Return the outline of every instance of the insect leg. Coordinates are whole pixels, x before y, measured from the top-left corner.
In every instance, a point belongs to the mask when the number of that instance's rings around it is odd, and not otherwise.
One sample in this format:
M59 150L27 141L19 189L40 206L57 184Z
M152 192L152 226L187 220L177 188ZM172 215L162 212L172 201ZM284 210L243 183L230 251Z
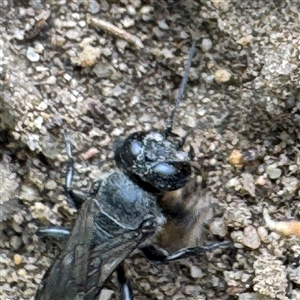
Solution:
M123 262L117 269L117 276L119 285L120 295L120 300L133 300L132 290L130 284L130 282L126 274L125 268Z
M227 241L223 242L217 242L211 245L205 246L196 247L186 248L181 249L172 254L167 256L166 259L167 263L168 262L184 258L191 256L195 256L207 251L212 251L218 248L231 245L231 242Z
M64 130L64 135L66 146L66 151L68 158L66 170L65 185L65 190L68 200L72 206L73 206L77 209L79 209L84 201L85 201L85 197L82 195L73 191L72 188L72 184L74 172L74 161L72 151L72 146L70 138L68 133L67 130Z
M64 228L54 227L49 227L45 228L39 228L36 232L37 235L40 236L44 236L58 238L67 239L70 235L70 231Z
M141 248L141 250L147 259L148 259L157 263L166 263L184 258L186 258L192 256L196 256L201 254L207 251L212 251L218 248L223 247L230 246L232 242L226 241L224 242L217 242L211 245L205 246L193 247L180 249L172 254L168 255L164 253L164 251L158 249L153 246L148 246Z

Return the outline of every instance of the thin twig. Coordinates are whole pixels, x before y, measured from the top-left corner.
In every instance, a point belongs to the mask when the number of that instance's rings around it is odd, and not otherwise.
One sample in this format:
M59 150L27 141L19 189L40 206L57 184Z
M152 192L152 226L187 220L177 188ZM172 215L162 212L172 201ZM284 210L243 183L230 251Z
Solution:
M138 48L144 48L144 46L141 40L137 37L127 32L123 29L121 29L106 21L92 17L88 17L88 23L92 25L98 29L103 29L116 36L121 38L130 43L135 45Z

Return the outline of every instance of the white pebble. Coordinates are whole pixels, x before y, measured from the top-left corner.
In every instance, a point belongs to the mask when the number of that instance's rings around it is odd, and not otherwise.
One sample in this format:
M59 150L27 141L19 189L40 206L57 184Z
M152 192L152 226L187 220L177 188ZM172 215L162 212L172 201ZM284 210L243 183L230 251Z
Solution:
M57 185L55 181L51 180L50 180L46 182L45 187L46 189L53 190L57 188Z
M217 70L214 75L215 79L215 80L217 83L221 83L229 81L231 77L231 73L228 70L224 69L219 69L221 70Z
M120 63L119 65L119 69L122 71L127 72L128 70L128 66L124 63Z
M107 48L103 48L102 51L102 53L106 56L111 56L112 52L111 49L110 49L106 47Z
M167 48L165 48L161 50L161 54L166 58L173 58L174 56L172 52L172 51Z
M66 33L67 38L74 40L76 40L79 36L79 32L77 30L71 29L72 30L68 30Z
M35 70L38 72L44 72L48 71L48 68L43 66L36 66Z
M133 6L137 8L141 6L141 1L139 0L132 0L130 1Z
M56 82L56 77L55 76L51 76L47 78L44 82L44 84L55 84Z
M82 20L78 22L78 25L83 28L86 27L86 22L83 20Z
M100 10L100 6L97 1L92 0L91 2L90 0L89 7L89 11L93 14L95 14L99 12Z
M78 13L73 13L72 15L72 19L73 18L77 20L80 20L80 14Z
M169 28L170 27L166 24L165 20L160 20L159 22L158 20L158 25L160 29L164 30L168 30Z
M34 48L37 53L42 53L44 50L44 46L42 44L38 43L34 46L36 47Z
M201 278L203 277L203 273L201 269L200 268L196 266L192 266L190 270L191 277L194 278Z
M122 53L123 53L128 44L127 41L126 41L122 39L118 39L116 42L116 44L118 48L118 50Z
M135 6L129 5L127 7L127 12L131 15L135 15L136 13L136 11L134 7Z
M71 75L70 75L67 73L64 74L64 79L67 79L65 80L70 81L72 79Z
M30 47L28 47L26 54L27 58L32 62L36 62L39 61L40 57L41 56L37 53L36 52L34 48Z
M42 111L46 110L48 107L47 102L46 104L43 100L36 108L37 110Z
M35 126L40 129L42 125L43 121L43 118L40 116L38 116L34 121Z
M14 250L18 250L21 247L22 243L21 239L20 238L16 236L12 236L10 240L10 244L11 246Z
M187 39L189 36L185 31L181 31L180 34L180 38L183 39Z
M140 10L140 13L143 14L149 14L153 9L153 7L152 6L148 6L147 5L143 6Z
M116 128L112 131L111 135L114 136L121 136L123 134L123 130Z
M24 30L23 30L16 28L14 31L14 37L18 40L23 40L24 38L24 34L25 34Z
M269 177L269 178L273 179L277 179L281 176L282 172L281 169L277 168L277 165L275 164L271 164L273 165L267 166L266 171Z
M126 17L123 21L122 19L122 23L125 28L128 28L134 25L135 21L134 23L134 20Z
M203 39L202 42L201 47L204 52L205 52L209 51L212 47L212 41L209 39Z

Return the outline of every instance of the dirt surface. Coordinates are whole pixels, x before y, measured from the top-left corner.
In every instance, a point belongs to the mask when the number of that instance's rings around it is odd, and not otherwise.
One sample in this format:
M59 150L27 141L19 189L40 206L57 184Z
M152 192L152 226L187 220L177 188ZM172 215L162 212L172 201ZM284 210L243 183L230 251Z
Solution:
M231 240L235 246L231 249L221 249L201 257L187 259L164 266L151 264L137 251L126 260L131 278L135 299L300 299L300 242L297 236L282 236L268 229L263 218L263 207L275 220L300 219L300 130L300 61L300 1L147 1L134 0L112 1L9 1L3 0L0 8L1 32L0 46L1 92L1 148L2 160L0 165L1 187L1 279L0 299L33 299L40 280L59 250L56 242L38 237L34 234L38 227L54 225L71 228L77 212L69 207L63 191L66 157L62 129L68 129L73 143L76 172L74 187L84 192L90 190L92 182L115 168L113 159L112 142L137 130L162 130L171 111L192 41L197 40L196 50L185 95L175 118L175 131L182 136L192 130L186 142L186 150L193 145L196 159L203 168L203 187L198 200L206 199L212 204L214 217L209 227L209 240ZM119 299L114 276L103 291L101 299Z

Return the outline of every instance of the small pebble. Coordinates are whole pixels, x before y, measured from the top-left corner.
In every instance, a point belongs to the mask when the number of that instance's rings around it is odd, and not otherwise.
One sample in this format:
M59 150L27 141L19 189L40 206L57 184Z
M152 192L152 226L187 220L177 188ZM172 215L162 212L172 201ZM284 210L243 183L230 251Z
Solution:
M212 41L209 39L203 39L202 42L201 47L204 52L208 52L212 47Z
M238 300L259 300L259 296L258 293L241 293L243 294L239 294L239 296Z
M79 26L83 28L86 26L86 22L84 20L80 20L78 23Z
M93 69L92 71L96 74L98 78L110 78L111 74L112 74L112 70L110 69L109 65L101 63L97 63Z
M94 47L88 44L83 46L82 52L78 54L78 57L71 58L72 61L78 65L85 67L94 65L96 62L101 53L101 51L99 47Z
M128 4L127 9L128 13L131 15L135 15L136 13L136 11L134 7L135 6L129 5Z
M93 0L89 1L89 9L90 13L95 14L99 12L100 10L100 6L97 1Z
M244 229L244 239L243 244L248 247L252 249L258 249L261 244L259 236L257 232L256 228L250 225Z
M223 83L229 81L232 75L231 74L228 70L223 69L221 70L217 70L214 75L215 79L216 82L219 83Z
M159 22L158 20L158 25L160 29L164 30L168 30L169 28L170 27L166 24L165 20L160 20Z
M34 124L37 128L41 129L43 122L44 121L42 117L40 116L38 116L38 117L34 119Z
M42 53L44 51L44 47L41 43L37 43L35 46L35 48L34 48L37 53Z
M21 30L17 28L14 30L14 37L18 40L23 40L24 38L24 34L25 34L24 30Z
M118 50L122 53L123 53L125 49L128 45L127 41L126 41L122 39L118 39L116 42L117 48L118 46Z
M196 266L192 266L190 270L191 277L194 278L201 278L203 277L203 273L201 269L200 268Z
M76 20L80 20L80 14L78 13L72 13L72 18L74 18Z
M89 149L89 150L82 154L82 157L86 160L99 153L99 150L97 148L93 147Z
M135 23L133 19L129 18L124 18L126 19L122 20L122 23L125 28L127 28L132 27Z
M21 246L22 245L22 241L19 237L15 236L12 236L10 240L10 244L11 246L14 250L18 250Z
M276 164L272 164L272 165L267 166L266 171L270 179L277 179L281 176L282 172L281 169L277 168L277 165Z
M264 176L259 176L256 181L255 183L258 185L263 186L266 184L266 180Z
M32 62L36 62L39 61L40 57L40 55L36 52L34 48L30 47L28 47L26 54L27 58Z
M248 173L244 173L243 172L241 181L243 185L243 190L247 191L252 197L255 197L255 188L254 179L252 175L253 174Z
M293 176L289 176L291 177L283 177L282 179L282 183L285 187L285 188L290 194L294 194L300 186L300 182L299 179Z
M189 36L185 31L181 31L180 34L180 38L183 39L187 39Z
M42 111L46 110L48 107L47 102L46 104L43 100L36 108L37 110Z
M213 234L221 237L225 237L227 233L226 227L223 219L221 218L216 218L210 225L210 230L212 233Z
M242 39L237 40L237 43L242 45L244 46L251 43L254 37L252 35L248 35L241 38Z
M8 270L6 269L1 269L0 272L0 278L6 278L8 275ZM2 287L3 289L3 286Z
M71 29L67 31L65 35L68 36L66 37L72 40L76 40L79 36L79 32L78 31L74 29Z
M23 261L21 256L19 254L15 254L13 257L14 262L16 265L20 265L22 262Z
M24 220L23 216L20 214L14 214L13 218L14 222L18 224L22 224L22 223Z
M30 272L35 270L38 269L35 265L31 264L27 264L24 266L25 270Z
M52 85L56 83L57 78L55 76L51 76L47 78L46 78L44 82L44 84L47 84Z
M161 50L161 54L166 58L173 58L174 56L171 50L166 48L165 48Z
M77 24L77 22L70 20L67 21L63 23L63 27L68 28L72 28L76 26Z
M70 81L72 79L71 74L70 76L67 72L66 74L65 72L64 77L67 81Z
M153 7L152 6L148 6L147 5L143 6L140 10L140 13L143 14L149 14L153 9Z
M53 190L57 188L57 183L55 182L56 181L50 180L46 182L45 187L45 188L49 190Z
M243 167L244 159L243 154L238 150L234 149L234 151L233 149L229 157L230 164L231 163L235 168L239 169Z
M113 291L105 288L101 290L99 297L99 299L104 300L109 300L111 299L113 294L114 294L114 291Z
M18 270L17 273L18 275L24 279L26 278L27 274L26 270L23 268L22 268Z

